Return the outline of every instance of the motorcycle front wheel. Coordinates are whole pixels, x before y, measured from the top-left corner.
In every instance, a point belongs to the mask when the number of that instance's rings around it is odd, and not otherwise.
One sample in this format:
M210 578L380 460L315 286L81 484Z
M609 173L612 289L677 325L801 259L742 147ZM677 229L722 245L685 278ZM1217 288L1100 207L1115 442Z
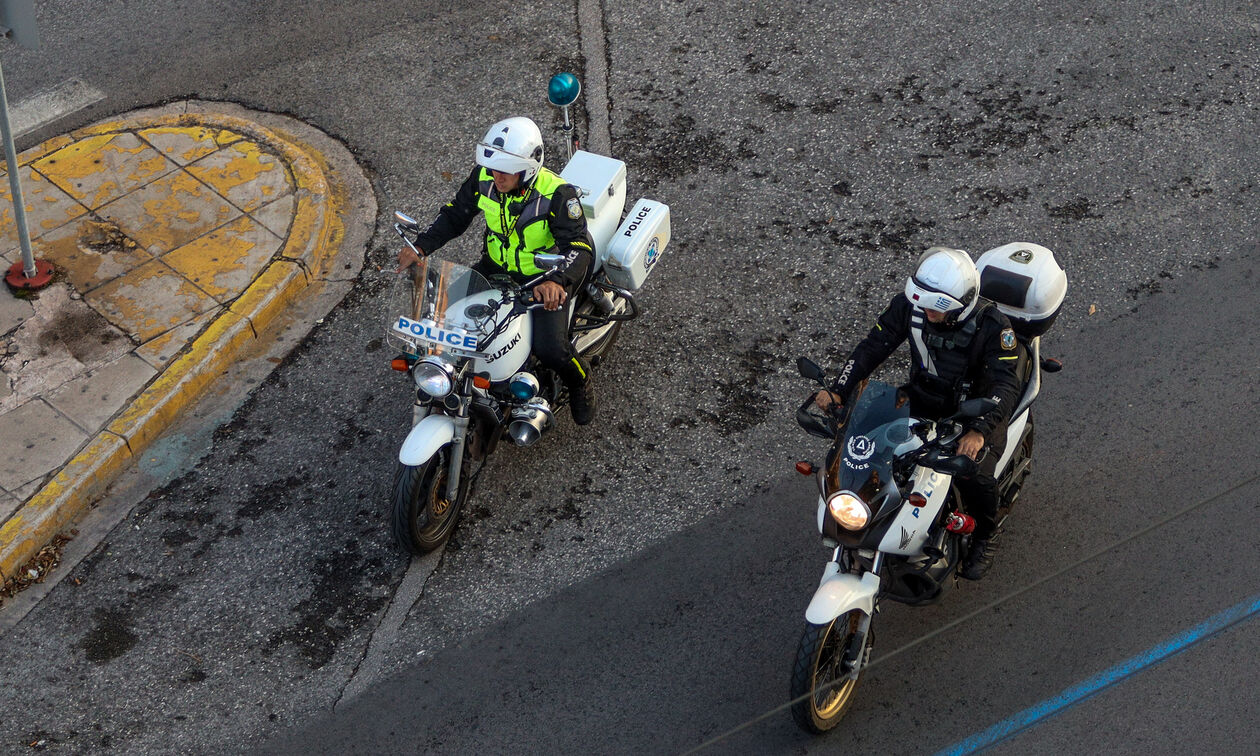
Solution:
M460 510L467 496L469 481L465 466L456 499L452 501L447 498L447 483L449 467L450 447L446 446L427 461L417 466L397 464L392 489L392 527L395 539L403 550L414 555L427 553L444 545L454 530Z
M799 644L791 681L792 717L802 729L815 734L821 734L835 727L853 702L860 675L848 677L855 664L861 664L871 646L872 634L869 626L862 648L853 649L853 642L863 615L859 610L852 610L824 625L807 624Z

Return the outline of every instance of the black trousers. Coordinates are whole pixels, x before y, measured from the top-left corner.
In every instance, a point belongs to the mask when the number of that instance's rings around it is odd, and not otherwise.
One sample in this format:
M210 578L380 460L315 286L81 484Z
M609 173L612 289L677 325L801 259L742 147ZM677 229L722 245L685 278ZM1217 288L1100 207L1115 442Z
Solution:
M1004 452L1008 425L1004 422L992 431L990 436L993 440L992 445L986 448L978 462L978 470L973 476L957 478L955 482L966 506L967 512L977 521L973 536L981 540L993 537L997 527L997 515L1000 503L995 473L996 465Z
M587 379L586 367L580 363L577 353L573 348L568 333L568 304L574 295L573 290L577 287L565 287L570 299L556 311L550 311L540 308L531 311L533 332L531 348L534 354L544 366L556 372L564 384L571 390L582 386Z

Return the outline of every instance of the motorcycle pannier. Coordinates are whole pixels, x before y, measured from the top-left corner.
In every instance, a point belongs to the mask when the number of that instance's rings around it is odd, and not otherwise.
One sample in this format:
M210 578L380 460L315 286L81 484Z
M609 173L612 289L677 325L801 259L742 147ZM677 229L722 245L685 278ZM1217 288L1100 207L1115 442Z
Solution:
M668 206L654 200L640 199L631 210L612 238L606 263L606 275L612 283L631 291L638 291L670 240L670 215Z
M1017 242L992 249L981 255L976 264L981 276L980 295L995 302L1001 312L1009 318L1016 333L1025 338L1040 336L1048 331L1057 317L1064 301L1067 283L1066 275L1049 249L1036 244Z
M607 258L608 245L624 209L626 197L626 164L619 160L579 150L575 153L560 175L562 179L578 188L588 227L596 246L596 253L601 263Z

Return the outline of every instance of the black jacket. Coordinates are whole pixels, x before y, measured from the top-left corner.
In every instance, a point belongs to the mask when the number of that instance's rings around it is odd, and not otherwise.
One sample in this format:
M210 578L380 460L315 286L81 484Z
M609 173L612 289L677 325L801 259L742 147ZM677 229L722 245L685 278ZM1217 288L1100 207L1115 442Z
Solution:
M898 294L880 316L876 325L851 354L832 389L847 402L860 381L866 378L904 341L911 339L912 363L909 381L905 388L917 410L939 417L954 413L963 398L991 397L999 402L998 407L981 417L969 421L969 426L989 438L991 431L1009 419L1021 390L1017 371L1020 349L1008 319L989 301L981 299L966 320L949 329L935 327L927 321L922 312L913 307L904 294Z
M548 273L546 277L569 287L581 282L593 263L593 244L588 232L584 214L572 219L565 210L570 199L581 202L573 185L565 184L554 191L547 220L550 231L556 242L556 253L566 257L566 262ZM478 205L480 165L475 167L458 190L453 200L442 207L437 217L426 231L418 235L414 243L429 255L466 231L473 219L482 213ZM484 251L484 238L483 234L483 258L478 264L480 268L490 267L501 269ZM510 274L519 282L529 277L519 274ZM498 193L492 190L491 200L500 201ZM515 207L519 213L520 204L510 203L509 208Z

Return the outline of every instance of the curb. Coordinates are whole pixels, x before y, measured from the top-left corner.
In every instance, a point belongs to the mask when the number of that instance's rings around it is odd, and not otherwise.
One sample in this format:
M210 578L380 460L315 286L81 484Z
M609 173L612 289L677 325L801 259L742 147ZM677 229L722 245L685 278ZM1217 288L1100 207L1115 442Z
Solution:
M162 110L147 109L54 138L31 150L19 164L24 165L83 138L115 132L157 126L204 126L240 133L268 147L286 164L294 180L295 212L284 246L247 288L102 431L0 527L0 585L9 579L64 528L77 520L103 495L114 478L136 458L242 353L312 282L346 234L340 215L347 195L344 186L330 184L319 152L280 128L263 126L245 118L212 111L214 103L184 103L196 112L158 115Z

